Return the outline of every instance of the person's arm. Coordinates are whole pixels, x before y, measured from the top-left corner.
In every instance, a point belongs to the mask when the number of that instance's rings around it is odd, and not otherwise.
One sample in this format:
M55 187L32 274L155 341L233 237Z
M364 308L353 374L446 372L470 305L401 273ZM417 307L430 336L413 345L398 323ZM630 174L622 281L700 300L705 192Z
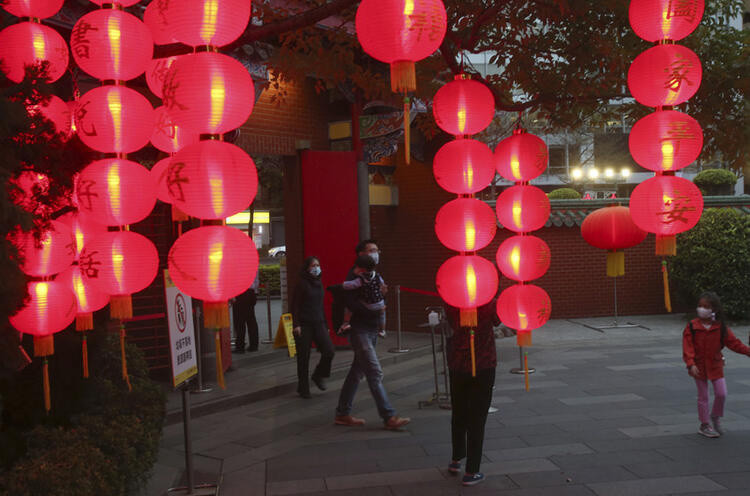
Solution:
M735 336L731 330L727 326L726 331L725 344L728 348L737 353L746 355L750 357L750 347L749 347L743 343Z
M347 292L343 293L343 300L347 308L351 310L352 312L360 315L365 318L370 318L379 316L381 310L371 310L368 308L357 298L356 293L351 292Z
M292 297L290 309L292 316L294 328L293 329L293 334L299 336L301 333L301 325L300 318L302 305L305 298L305 290L302 281L299 281L296 286Z
M362 279L359 277L356 278L351 280L344 281L341 285L343 289L348 291L355 290L362 287Z
M683 359L687 367L690 376L697 377L698 373L698 369L695 362L695 352L692 332L690 328L691 324L688 324L683 332Z

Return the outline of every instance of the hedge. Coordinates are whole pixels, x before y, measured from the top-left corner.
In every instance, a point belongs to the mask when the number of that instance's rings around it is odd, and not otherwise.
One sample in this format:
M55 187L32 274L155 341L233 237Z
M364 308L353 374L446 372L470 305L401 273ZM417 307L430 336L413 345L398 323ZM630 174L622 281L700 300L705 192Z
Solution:
M724 169L708 169L702 171L696 175L693 181L705 195L719 195L724 194L731 195L733 192L733 188L737 181L737 176L731 171Z
M548 193L548 197L551 199L581 199L581 194L573 188L558 188L553 190Z
M275 264L271 265L259 265L259 281L261 285L265 285L265 288L260 288L258 292L258 296L264 296L267 294L266 289L270 289L272 295L280 295L280 264Z

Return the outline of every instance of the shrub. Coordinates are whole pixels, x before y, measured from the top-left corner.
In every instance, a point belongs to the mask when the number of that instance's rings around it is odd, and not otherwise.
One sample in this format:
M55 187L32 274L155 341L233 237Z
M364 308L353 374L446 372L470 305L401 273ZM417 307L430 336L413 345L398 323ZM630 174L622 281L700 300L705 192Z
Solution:
M258 295L267 295L266 291L269 289L272 295L280 295L280 264L274 264L272 265L261 265L259 268L259 278L260 284L265 285L265 289L263 288L259 289Z
M750 287L750 216L733 209L706 209L698 224L691 230L677 236L677 255L670 260L670 272L674 287L679 298L689 305L694 305L701 292L709 290L715 291L720 297L728 317L739 319L750 317L750 305L747 298L747 292Z
M705 195L711 195L732 194L733 188L737 181L737 176L731 171L724 169L706 169L697 174L693 181Z
M549 192L548 195L549 199L581 199L581 194L573 188L558 188Z

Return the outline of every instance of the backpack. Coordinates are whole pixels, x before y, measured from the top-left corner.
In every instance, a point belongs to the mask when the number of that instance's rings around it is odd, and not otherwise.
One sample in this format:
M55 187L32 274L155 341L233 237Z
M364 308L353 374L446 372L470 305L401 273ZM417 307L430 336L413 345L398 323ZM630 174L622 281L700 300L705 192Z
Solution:
M720 325L720 342L721 348L719 349L723 349L725 345L725 340L727 333L727 328L724 322L721 322ZM696 330L693 326L691 321L690 325L690 329L693 341L694 341Z

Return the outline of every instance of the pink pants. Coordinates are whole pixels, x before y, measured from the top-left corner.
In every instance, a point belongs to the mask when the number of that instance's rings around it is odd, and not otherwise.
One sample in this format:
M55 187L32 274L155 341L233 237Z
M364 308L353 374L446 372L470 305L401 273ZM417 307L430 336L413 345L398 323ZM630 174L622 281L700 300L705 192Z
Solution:
M709 395L708 380L695 378L698 392L698 397L697 401L699 418L701 423L710 423L710 417L722 417L724 412L724 406L727 393L726 382L724 378L712 380L714 392L714 401L709 418Z

